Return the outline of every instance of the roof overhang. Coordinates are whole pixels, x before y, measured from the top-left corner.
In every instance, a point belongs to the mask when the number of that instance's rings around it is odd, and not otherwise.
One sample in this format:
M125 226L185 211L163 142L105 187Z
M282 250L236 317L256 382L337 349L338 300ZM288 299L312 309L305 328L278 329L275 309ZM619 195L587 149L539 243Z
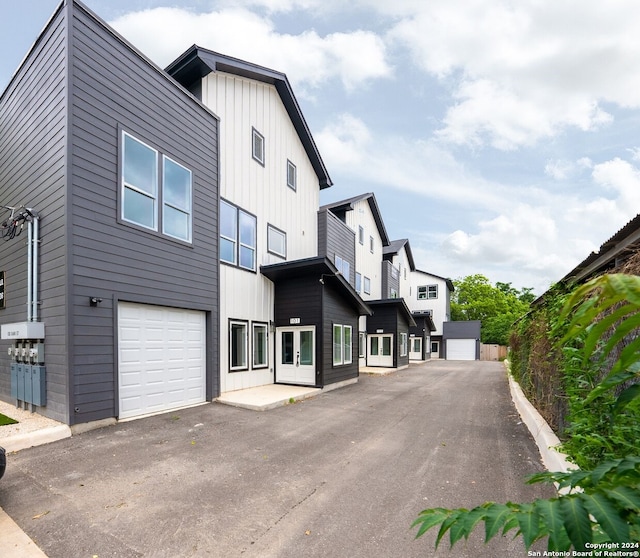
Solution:
M329 188L333 183L326 168L286 75L280 72L241 60L214 52L194 45L168 66L166 70L173 78L187 88L210 73L215 72L223 72L273 85L277 91L296 131L318 178L320 189Z
M261 266L260 272L276 284L280 281L312 276L324 285L330 285L335 288L360 315L372 315L372 310L361 298L351 285L331 262L327 257L315 257Z
M434 331L437 329L432 316L429 312L413 312L412 315L415 321L425 319L426 324L430 331Z
M374 315L377 308L391 308L395 307L397 312L401 315L404 316L410 326L417 326L412 314L405 302L403 298L394 298L390 299L370 300L366 302L373 311Z

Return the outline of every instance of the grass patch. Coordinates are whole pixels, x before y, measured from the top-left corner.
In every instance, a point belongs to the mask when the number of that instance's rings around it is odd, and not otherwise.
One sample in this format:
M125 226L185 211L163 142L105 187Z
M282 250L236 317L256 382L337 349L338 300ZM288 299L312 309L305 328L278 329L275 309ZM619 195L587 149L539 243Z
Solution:
M18 421L6 416L0 413L0 426L13 424L17 424L19 422Z

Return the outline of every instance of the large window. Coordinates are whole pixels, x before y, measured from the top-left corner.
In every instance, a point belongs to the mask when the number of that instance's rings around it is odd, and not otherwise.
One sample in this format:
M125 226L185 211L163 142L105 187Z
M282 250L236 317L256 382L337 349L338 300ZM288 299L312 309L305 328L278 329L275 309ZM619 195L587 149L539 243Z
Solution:
M223 262L253 271L256 269L256 234L257 226L256 217L248 213L225 200L221 200L220 205L220 258Z
M252 345L253 355L252 364L253 368L264 368L268 366L268 361L267 324L261 323L253 323L252 326L253 331L252 334Z
M286 258L286 233L269 224L267 230L267 248L270 253Z
M248 351L248 326L247 322L241 321L235 321L233 320L229 322L229 360L230 370L246 370L248 367L247 363Z
M336 366L352 363L352 347L353 343L352 338L352 327L347 325L334 324L333 329L333 365Z
M161 173L159 171L160 152L123 131L122 150L122 184L121 219L154 231L159 231L159 207L162 207L162 233L180 240L191 242L192 232L192 171L163 154Z

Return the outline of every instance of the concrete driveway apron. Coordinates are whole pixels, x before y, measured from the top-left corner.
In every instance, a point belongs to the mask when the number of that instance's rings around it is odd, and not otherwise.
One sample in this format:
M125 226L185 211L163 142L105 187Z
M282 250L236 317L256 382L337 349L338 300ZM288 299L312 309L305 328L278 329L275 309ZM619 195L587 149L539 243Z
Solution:
M50 558L93 557L316 557L526 557L521 541L510 536L483 545L481 526L466 543L458 543L450 553L447 543L434 551L435 531L416 541L410 525L424 507L472 507L486 501L526 501L552 495L550 487L524 485L525 477L543 469L537 447L519 417L510 398L505 370L501 363L432 361L385 376L362 376L356 384L305 401L262 412L211 404L106 427L11 455L10 468L0 483L0 505Z

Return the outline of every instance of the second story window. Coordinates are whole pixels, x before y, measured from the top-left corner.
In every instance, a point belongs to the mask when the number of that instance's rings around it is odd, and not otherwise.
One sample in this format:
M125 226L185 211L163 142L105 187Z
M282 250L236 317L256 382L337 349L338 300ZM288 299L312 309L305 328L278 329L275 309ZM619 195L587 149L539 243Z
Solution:
M291 161L287 160L287 186L296 192L297 189L297 169L295 165Z
M271 225L268 225L267 234L267 246L268 252L284 258L286 258L286 233Z
M339 272L344 276L347 281L349 281L350 273L350 264L347 260L342 258L336 254L335 257L335 265Z
M371 293L371 289L370 278L369 278L365 276L364 279L363 285L363 289L365 294L369 294Z
M356 272L355 277L355 289L357 293L360 293L362 288L362 275L358 272Z
M122 184L121 217L124 221L155 231L161 230L162 234L191 243L192 227L192 171L163 154L160 158L159 152L127 133L123 131L122 150ZM162 165L159 173L159 162L161 158ZM158 226L161 218L161 227Z
M369 239L369 247L370 253L374 253L374 240L373 236L370 236Z
M265 165L265 140L263 136L254 128L252 130L252 157L263 166Z
M429 285L427 286L418 286L417 293L417 297L419 300L434 299L438 298L438 285Z
M364 244L364 228L361 226L359 226L358 229L358 236L359 244L362 245Z
M220 260L225 263L237 266L254 272L256 268L256 217L248 213L225 200L221 200L220 205Z

